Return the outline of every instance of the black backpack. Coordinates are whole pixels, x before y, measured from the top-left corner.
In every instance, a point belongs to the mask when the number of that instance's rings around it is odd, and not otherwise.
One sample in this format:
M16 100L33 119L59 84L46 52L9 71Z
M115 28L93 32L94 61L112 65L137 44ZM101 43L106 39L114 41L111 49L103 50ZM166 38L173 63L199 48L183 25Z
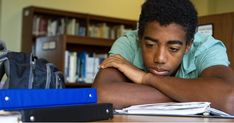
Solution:
M56 66L44 59L40 58L38 58L34 55L20 52L9 52L6 48L5 44L4 43L0 41L0 48L1 52L0 57L0 78L1 82L0 85L0 89L3 88L30 88L28 89L37 88L64 88L64 77L62 73L56 67ZM4 74L7 77L5 81L3 81L2 82Z

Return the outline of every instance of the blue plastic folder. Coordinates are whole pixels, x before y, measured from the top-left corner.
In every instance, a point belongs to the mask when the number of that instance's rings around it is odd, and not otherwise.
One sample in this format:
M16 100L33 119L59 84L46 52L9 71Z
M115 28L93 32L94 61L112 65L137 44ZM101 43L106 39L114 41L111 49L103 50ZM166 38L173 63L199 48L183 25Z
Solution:
M43 107L60 106L89 104L97 103L97 98L96 89L94 88L80 88L78 89L4 89L0 90L0 110L16 110L32 108L39 108Z

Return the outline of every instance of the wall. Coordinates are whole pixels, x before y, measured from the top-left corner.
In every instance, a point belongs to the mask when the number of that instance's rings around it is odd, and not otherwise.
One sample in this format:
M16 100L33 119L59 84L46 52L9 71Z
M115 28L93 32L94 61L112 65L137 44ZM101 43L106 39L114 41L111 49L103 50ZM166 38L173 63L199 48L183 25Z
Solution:
M20 51L21 39L21 21L22 17L21 14L24 7L32 5L51 8L60 9L71 11L87 13L100 15L130 19L137 20L139 15L140 10L140 6L144 0L0 0L0 39L4 40L10 50ZM234 0L191 0L194 4L197 9L200 16L208 15L212 14L230 12L234 12Z
M202 16L214 14L225 13L230 12L234 12L234 6L233 8L234 2L234 0L191 0L194 4L197 9L199 17L200 16Z
M209 7L209 0L191 0L195 6L196 10L197 8L198 14L199 16L204 15L210 14L209 13L208 9Z
M216 10L215 13L223 13L230 12L234 12L234 0L215 0L215 5L216 3L215 10Z
M140 12L140 6L143 2L145 0L1 0L0 8L2 8L0 18L0 39L5 40L7 47L8 45L8 49L16 51L20 51L21 41L21 33L22 9L27 6L33 5L35 6L46 7L65 10L77 12L81 12L86 13L101 15L113 17L123 18L128 19L137 20Z

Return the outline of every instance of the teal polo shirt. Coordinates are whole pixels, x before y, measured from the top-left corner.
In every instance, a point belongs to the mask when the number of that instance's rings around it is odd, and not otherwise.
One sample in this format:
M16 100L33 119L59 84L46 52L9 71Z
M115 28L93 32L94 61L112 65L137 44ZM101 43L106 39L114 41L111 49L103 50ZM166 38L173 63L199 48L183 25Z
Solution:
M215 39L211 36L199 33L195 33L194 41L189 51L183 57L183 59L180 68L177 70L176 77L183 78L196 78L200 75L203 70L211 66L218 65L223 65L228 66L229 64L228 55L227 57L226 49L223 43L219 40ZM109 53L111 55L115 54L119 54L129 61L131 63L140 69L145 70L146 70L143 62L141 49L139 43L138 34L136 29L135 31L131 31L126 33L115 41Z

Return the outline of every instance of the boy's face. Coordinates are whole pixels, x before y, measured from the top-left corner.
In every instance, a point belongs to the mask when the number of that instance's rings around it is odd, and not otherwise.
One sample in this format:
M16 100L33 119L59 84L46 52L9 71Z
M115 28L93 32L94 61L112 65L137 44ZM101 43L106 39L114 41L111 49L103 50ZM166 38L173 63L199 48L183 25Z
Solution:
M186 43L186 33L183 28L183 27L177 24L173 23L166 26L161 26L158 22L154 21L147 24L146 24L144 32L141 38L140 39L144 64L148 70L150 72L156 75L160 75L167 76L174 75L181 63L184 53L188 51L191 45Z

